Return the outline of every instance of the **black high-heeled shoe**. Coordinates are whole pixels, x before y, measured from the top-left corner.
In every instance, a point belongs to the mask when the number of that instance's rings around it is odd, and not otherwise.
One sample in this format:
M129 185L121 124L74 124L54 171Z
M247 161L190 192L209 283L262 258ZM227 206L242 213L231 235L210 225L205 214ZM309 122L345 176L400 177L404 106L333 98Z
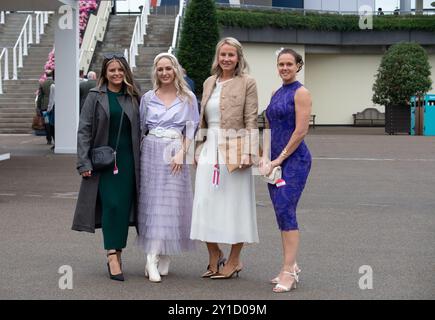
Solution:
M109 262L107 262L108 271L110 279L118 281L124 281L124 277L122 272L119 274L114 275L111 273L110 266ZM117 251L109 253L107 255L108 258L111 255L116 255L117 253Z

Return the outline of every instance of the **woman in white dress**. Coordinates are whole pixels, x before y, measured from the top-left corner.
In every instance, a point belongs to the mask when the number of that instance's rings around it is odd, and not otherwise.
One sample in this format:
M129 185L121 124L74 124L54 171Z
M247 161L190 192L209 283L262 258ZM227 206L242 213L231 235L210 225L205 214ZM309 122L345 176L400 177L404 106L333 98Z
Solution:
M256 151L248 147L238 149L238 157L232 157L231 152L236 150L227 144L235 141L234 134L238 137L244 136L244 142L249 141L249 136L257 132L257 122L258 102L256 85L255 80L246 74L247 63L244 57L241 44L235 38L224 38L217 45L211 72L212 76L204 82L201 105L200 126L199 136L207 130L205 143L200 142L197 148L197 167L191 231L190 238L206 242L209 254L209 264L206 271L201 277L216 279L231 278L234 274L238 275L242 268L240 254L244 243L257 243L258 239L254 185L254 178L251 171L252 158ZM231 251L226 263L218 243L231 244ZM233 139L227 140L229 132Z

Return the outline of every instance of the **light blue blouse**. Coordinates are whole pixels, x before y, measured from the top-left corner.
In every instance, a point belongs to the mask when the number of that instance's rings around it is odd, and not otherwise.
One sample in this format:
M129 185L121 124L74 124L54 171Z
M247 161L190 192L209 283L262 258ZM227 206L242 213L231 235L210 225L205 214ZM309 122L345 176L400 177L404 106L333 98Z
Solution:
M168 108L164 104L155 93L155 90L150 90L142 96L140 106L140 122L142 133L155 128L174 129L181 133L192 141L199 123L199 116L197 99L193 93L191 93L191 99L183 98L177 97Z

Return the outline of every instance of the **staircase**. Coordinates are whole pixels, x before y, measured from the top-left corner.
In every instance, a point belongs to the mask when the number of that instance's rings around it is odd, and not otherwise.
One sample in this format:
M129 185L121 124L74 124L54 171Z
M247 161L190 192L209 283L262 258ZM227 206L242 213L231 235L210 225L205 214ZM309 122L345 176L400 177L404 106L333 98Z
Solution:
M28 14L16 13L11 13L6 15L5 20L5 24L0 24L0 48L9 47L9 48L14 46L23 25L26 19ZM12 57L11 49L10 51L10 56Z
M19 134L27 134L32 133L31 125L33 116L35 115L35 102L36 92L39 86L38 80L44 71L44 66L47 60L49 52L52 50L54 41L54 27L53 16L49 16L49 23L44 26L45 33L41 36L39 44L35 44L35 38L32 44L28 46L28 56L23 57L23 68L18 69L18 80L9 80L3 81L3 88L4 94L0 96L0 133ZM7 15L6 25L0 29L0 43L8 47L13 47L16 41L27 14L22 14L16 13ZM12 75L12 49L9 49L9 67L10 75ZM33 29L34 27L35 19L33 19Z
M172 42L173 32L175 20L175 16L155 15L149 15L148 20L147 33L144 37L144 42L143 46L140 46L136 58L136 67L134 70L134 77L141 87L143 93L153 88L152 87L152 69L154 58L156 55L162 52L167 52Z
M4 94L0 96L0 134L27 134L32 133L31 125L32 119L35 114L35 102L36 92L39 86L38 80L44 71L44 66L54 43L54 25L53 16L49 16L49 22L45 27L45 33L41 38L40 44L31 44L28 49L29 55L23 58L23 67L18 72L18 80L9 80L3 81L3 88ZM154 57L161 52L166 52L171 44L172 39L175 16L161 15L149 15L147 33L144 37L144 45L139 47L139 54L136 58L136 67L133 72L136 80L140 86L142 93L152 89L151 72ZM99 77L104 52L124 52L124 48L129 48L136 16L111 15L104 41L98 44L89 70L95 71ZM8 14L7 19L7 24L0 26L0 44L9 47L13 47L23 24L27 16L26 14ZM12 75L12 50L9 50L9 70Z
M148 20L147 33L144 37L144 44L140 46L136 58L136 67L133 71L135 79L140 86L142 93L152 89L151 72L154 57L161 52L167 51L171 44L175 19L175 16L155 15L149 15ZM125 48L129 48L132 34L134 27L136 16L111 15L109 21L104 41L98 44L89 70L97 72L98 77L100 74L104 53L115 52L123 53Z
M103 41L98 43L95 49L91 64L88 71L95 71L99 77L100 75L101 68L104 58L104 53L123 53L125 48L128 48L130 45L131 35L133 31L135 23L136 16L132 16L110 15L105 35Z

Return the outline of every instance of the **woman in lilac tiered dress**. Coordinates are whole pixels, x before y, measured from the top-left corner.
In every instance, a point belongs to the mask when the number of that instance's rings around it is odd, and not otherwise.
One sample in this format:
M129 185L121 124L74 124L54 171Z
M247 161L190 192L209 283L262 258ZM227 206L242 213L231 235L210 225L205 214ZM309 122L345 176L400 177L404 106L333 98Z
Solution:
M296 217L296 207L306 183L311 166L311 155L303 140L308 131L311 111L311 100L309 92L301 83L296 80L296 74L302 69L303 63L302 56L290 49L283 49L278 53L277 65L279 74L283 82L283 86L274 93L266 110L266 117L271 130L271 162L264 158L260 161L260 171L265 174L269 174L276 166L282 166L282 175L285 185L277 184L268 184L270 196L273 204L279 229L281 230L281 234L284 254L283 263L280 274L270 281L276 285L272 291L277 292L286 292L296 287L300 270L296 263L296 256L299 243L299 229Z
M140 108L142 134L147 134L143 139L141 149L141 175L138 222L139 232L137 242L143 248L146 258L145 275L153 282L161 282L161 275L167 275L169 270L169 256L193 249L195 243L189 238L190 232L193 195L192 191L190 171L184 158L194 137L199 118L197 101L194 95L183 78L181 68L175 56L168 53L161 53L154 59L153 73L154 90L148 91L142 98Z

